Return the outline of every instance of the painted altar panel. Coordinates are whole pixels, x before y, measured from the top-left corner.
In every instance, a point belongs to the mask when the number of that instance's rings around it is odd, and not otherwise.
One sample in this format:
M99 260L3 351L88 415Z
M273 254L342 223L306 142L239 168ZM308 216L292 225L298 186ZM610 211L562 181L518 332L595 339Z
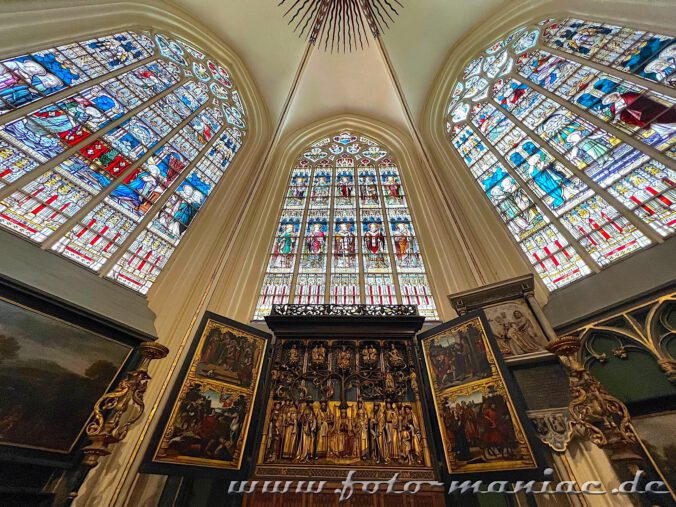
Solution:
M207 314L199 328L186 364L183 368L183 380L177 382L170 403L162 416L159 427L151 445L144 471L170 474L173 467L184 471L197 468L231 471L240 470L247 455L245 451L261 373L263 366L268 335L258 330L212 314Z
M414 345L411 339L303 339L288 338L277 340L272 358L269 392L255 476L268 477L282 476L289 477L333 478L345 476L347 470L356 470L358 477L388 479L397 471L403 478L432 479L433 474L418 385Z
M514 392L503 368L496 357L496 346L485 318L478 312L472 312L466 316L447 323L419 335L436 414L446 467L449 474L523 471L538 469L538 462L533 446L534 439L527 433L524 411L517 406L513 397Z

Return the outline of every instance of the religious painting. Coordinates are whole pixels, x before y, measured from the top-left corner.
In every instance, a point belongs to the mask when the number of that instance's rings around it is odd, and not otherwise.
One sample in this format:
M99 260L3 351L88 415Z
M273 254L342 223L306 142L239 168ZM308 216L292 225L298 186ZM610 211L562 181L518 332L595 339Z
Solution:
M248 337L237 333L232 330L214 326L209 331L205 338L198 357L196 367L196 374L208 378L235 384L244 388L250 388L253 378L255 363L261 359L255 355L260 355L260 346Z
M240 439L243 427L251 410L251 394L230 389L226 386L206 381L189 381L184 386L181 395L182 400L169 423L171 437L163 439L157 453L159 459L198 465L227 466L240 460L242 451Z
M496 357L496 345L483 312L477 311L428 331L419 335L435 408L445 463L449 474L476 474L490 472L537 471L539 467L535 448L536 442L535 437L531 436L525 412L521 407L519 394L514 390L500 359Z
M673 431L676 426L676 411L671 411L642 416L632 417L632 423L638 436L653 460L656 467L660 472L670 487L672 491L676 491L676 444L673 437Z
M456 312L461 316L469 311L481 308L484 312L490 328L498 346L501 356L507 358L530 354L545 353L545 347L548 341L545 331L545 325L551 327L544 319L543 313L534 296L534 275L525 275L463 292L449 295L449 299ZM541 315L542 323L537 315Z
M430 366L433 372L432 381L435 389L439 390L490 377L492 373L491 366L486 354L484 341L480 328L474 324L456 328L448 332L429 343L427 350Z
M256 476L271 477L293 474L302 475L311 472L313 477L331 478L343 473L345 467L357 468L362 477L389 478L395 471L411 477L419 473L432 478L431 462L415 365L415 351L410 340L380 339L283 339L278 341L272 355L271 378L256 472Z
M70 323L0 298L0 445L21 447L65 454L70 453L79 439L97 401L109 388L128 358L132 347Z
M497 341L500 352L505 356L512 356L534 352L543 351L547 341L540 326L527 303L522 300L515 300L484 307L485 313L491 329Z
M246 450L253 410L258 390L269 335L258 330L207 312L198 330L197 336L182 371L183 379L176 384L168 407L163 414L147 455L143 470L152 473L190 473L194 474L240 470L247 455Z

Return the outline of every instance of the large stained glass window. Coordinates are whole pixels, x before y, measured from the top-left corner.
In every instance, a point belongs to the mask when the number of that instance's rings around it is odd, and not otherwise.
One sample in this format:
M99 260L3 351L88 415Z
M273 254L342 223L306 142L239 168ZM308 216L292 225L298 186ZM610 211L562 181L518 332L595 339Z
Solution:
M578 19L548 20L520 28L497 41L466 65L462 77L455 83L447 112L447 131L451 142L538 274L550 290L562 287L651 244L659 243L676 231L676 173L676 40L671 36Z
M191 44L161 33L127 31L0 60L0 226L136 291L146 294L240 147L246 130L244 105L227 69Z
M420 247L398 167L388 150L368 137L344 130L337 135L324 138L311 145L301 156L292 170L261 290L254 319L261 319L269 313L273 304L332 304L347 305L363 303L373 305L411 304L418 306L420 314L433 319L438 317L426 274Z

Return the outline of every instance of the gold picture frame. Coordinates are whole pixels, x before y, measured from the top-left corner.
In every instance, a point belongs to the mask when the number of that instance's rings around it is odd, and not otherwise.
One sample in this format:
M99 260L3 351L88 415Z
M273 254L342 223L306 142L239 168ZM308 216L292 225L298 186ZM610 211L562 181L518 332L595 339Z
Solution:
M250 431L261 379L269 335L259 330L207 312L199 328L191 351L182 371L183 379L177 383L167 408L163 414L142 470L157 473L174 473L177 469L194 474L197 469L236 472L243 468L246 448L250 443Z
M497 347L483 312L477 311L418 335L423 355L424 368L436 414L436 421L441 449L448 474L477 474L486 473L536 471L540 468L536 440L531 434L526 416L516 392L501 359L495 353Z

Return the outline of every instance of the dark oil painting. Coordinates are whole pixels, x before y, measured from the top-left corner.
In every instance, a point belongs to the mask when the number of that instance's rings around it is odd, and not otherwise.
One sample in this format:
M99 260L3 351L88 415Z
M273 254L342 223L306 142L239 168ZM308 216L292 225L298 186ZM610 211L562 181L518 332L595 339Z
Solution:
M493 470L497 467L513 468L532 467L534 463L520 427L515 427L513 414L498 382L487 381L471 387L452 390L445 396L440 397L440 403L442 426L442 436L447 453L447 457L452 469L459 472Z
M487 356L485 343L482 336L482 330L478 321L471 321L463 325L452 328L443 333L426 343L426 349L433 372L432 379L435 389L443 389L459 385L476 380L487 378L491 376L491 368Z
M261 353L256 343L247 337L220 326L212 326L209 330L204 343L200 351L200 356L197 363L196 374L212 379L235 384L245 388L250 388L252 380L254 363L258 360L257 354Z
M241 451L240 439L249 410L251 396L247 393L237 392L223 386L206 381L197 381L186 384L184 393L170 423L170 430L166 434L157 455L158 459L170 460L178 462L204 464L223 462L227 463L239 460Z
M130 353L131 348L100 335L52 317L0 299L0 444L27 447L62 453L69 453L77 441L99 397L106 392Z

